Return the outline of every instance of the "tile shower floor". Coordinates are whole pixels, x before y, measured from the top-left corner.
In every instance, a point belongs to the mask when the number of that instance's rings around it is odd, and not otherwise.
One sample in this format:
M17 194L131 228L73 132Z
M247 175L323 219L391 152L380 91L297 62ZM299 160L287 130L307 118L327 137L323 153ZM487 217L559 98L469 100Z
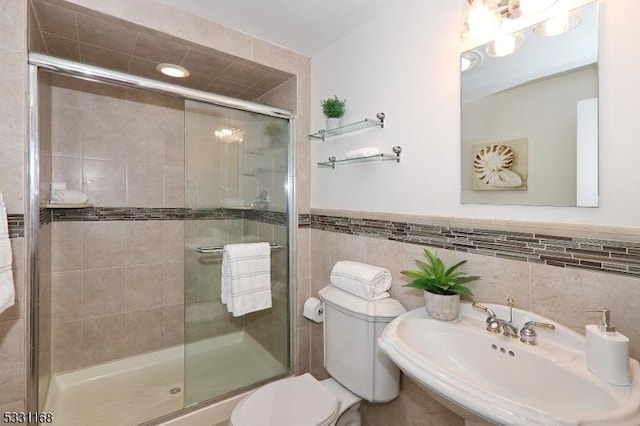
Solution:
M187 345L186 351L188 362L184 368L184 346L178 346L68 373L53 376L44 410L53 412L54 425L65 426L133 426L181 409L185 400L187 405L235 390L286 372L286 368L244 331L227 335L208 339ZM187 378L187 387L185 390L183 373Z

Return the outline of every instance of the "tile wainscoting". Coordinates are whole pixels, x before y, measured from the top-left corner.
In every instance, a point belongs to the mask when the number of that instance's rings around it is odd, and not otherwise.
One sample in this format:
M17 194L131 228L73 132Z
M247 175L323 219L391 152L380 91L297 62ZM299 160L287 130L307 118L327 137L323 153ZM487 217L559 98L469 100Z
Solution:
M382 266L392 271L393 283L390 293L408 309L424 308L422 292L403 286L407 282L400 270L415 268L414 259L421 259L424 247L435 248L446 263L467 260L462 270L482 277L470 284L476 301L505 304L508 297L514 297L519 308L535 312L582 333L586 324L595 322L598 317L585 313L587 309L606 307L612 309L612 320L631 340L631 356L640 358L640 329L636 326L640 321L640 283L638 271L638 251L640 247L640 230L575 225L426 217L409 215L317 210L312 211L302 230L307 233L314 254L309 258L312 296L327 285L332 266L339 260L352 260ZM363 426L402 426L412 424L463 425L463 420L435 401L405 376L399 398L387 404L362 403ZM323 365L323 334L321 325L311 324L311 373L319 379L328 377Z

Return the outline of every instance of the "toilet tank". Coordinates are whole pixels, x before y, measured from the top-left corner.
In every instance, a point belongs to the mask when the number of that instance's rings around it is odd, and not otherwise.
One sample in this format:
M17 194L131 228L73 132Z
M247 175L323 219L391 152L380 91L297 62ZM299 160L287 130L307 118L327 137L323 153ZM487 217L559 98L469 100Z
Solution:
M388 323L406 311L398 300L387 298L377 301L368 301L328 285L318 293L324 302L324 367L332 377L352 392L365 400L373 402L387 402L397 397L399 393L400 370L378 346L377 340Z

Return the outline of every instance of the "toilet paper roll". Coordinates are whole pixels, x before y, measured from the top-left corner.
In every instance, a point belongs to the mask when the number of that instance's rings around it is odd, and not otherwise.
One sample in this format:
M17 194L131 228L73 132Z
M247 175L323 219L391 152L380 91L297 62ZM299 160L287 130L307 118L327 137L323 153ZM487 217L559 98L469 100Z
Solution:
M310 297L305 301L303 311L303 315L304 317L313 321L320 324L323 320L323 308L322 303L319 299L314 297Z

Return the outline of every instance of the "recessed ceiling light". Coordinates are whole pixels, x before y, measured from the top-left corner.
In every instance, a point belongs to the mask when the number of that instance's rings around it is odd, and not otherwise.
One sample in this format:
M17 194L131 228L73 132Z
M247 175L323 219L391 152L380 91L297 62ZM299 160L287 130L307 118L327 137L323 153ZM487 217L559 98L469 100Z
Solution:
M156 70L168 76L172 77L181 78L189 76L190 72L185 68L181 66L175 64L165 63L161 63L156 66Z

